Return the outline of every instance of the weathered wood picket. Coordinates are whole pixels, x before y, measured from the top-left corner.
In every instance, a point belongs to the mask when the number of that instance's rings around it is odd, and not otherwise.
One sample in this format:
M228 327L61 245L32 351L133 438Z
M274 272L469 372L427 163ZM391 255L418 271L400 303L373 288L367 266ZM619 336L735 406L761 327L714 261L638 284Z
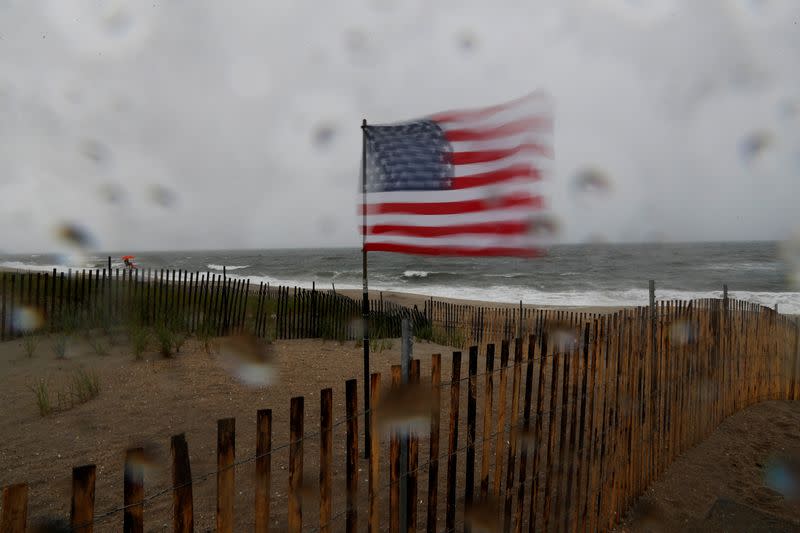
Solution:
M429 433L416 435L407 468L412 505L408 531L458 531L480 526L507 531L608 530L680 453L708 436L725 417L763 400L800 400L800 350L797 324L765 307L732 300L697 300L689 302L661 302L655 317L649 308L630 309L599 317L563 312L552 322L546 312L533 312L527 337L500 344L500 366L495 365L495 345L470 348L465 376L459 350L448 356L450 379L442 382L442 356L436 355L411 365L424 370L424 382L433 388ZM381 396L391 381L373 373L369 391L359 391L356 380L347 380L345 410L336 418L331 388L320 392L319 431L305 424L310 404L301 397L291 398L290 425L276 435L270 410L257 411L257 455L235 459L235 419L222 419L217 424L217 471L193 478L187 441L182 433L171 437L171 487L163 489L145 487L139 448L126 452L123 507L95 510L95 466L87 465L74 468L70 520L75 531L118 530L141 532L166 518L145 512L157 499L172 497L172 530L191 531L198 526L192 488L208 479L217 479L215 525L218 531L246 530L273 531L397 530L398 455L393 442L396 435L372 433L370 460L359 459L358 442L364 416L370 416L375 428L381 416ZM23 483L3 488L0 530L16 533L40 513ZM335 458L331 443L341 435L346 443L341 459L347 476L335 485L331 475ZM357 412L358 394L372 394L372 412ZM254 502L254 512L235 515L235 501ZM252 469L255 473L253 490L239 494L237 484L246 485ZM440 418L448 419L445 444L441 443ZM287 506L275 506L273 496L286 493ZM287 466L287 471L274 469L276 453ZM438 475L441 460L447 468L444 476ZM316 305L330 305L335 299L322 300Z

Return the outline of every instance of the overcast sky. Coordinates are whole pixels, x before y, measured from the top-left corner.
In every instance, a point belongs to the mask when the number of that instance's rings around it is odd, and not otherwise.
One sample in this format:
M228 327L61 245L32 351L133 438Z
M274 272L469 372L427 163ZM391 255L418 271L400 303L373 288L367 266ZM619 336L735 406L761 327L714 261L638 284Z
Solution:
M556 104L555 159L551 204L563 224L563 241L783 239L800 224L800 3L796 0L472 0L219 1L215 0L0 0L0 251L48 251L58 245L54 229L64 222L81 226L93 235L97 248L111 250L357 246L355 206L360 156L360 119L376 123L413 118L448 109L496 104L540 88L550 91ZM601 171L611 185L606 191L588 192L575 188L575 176L586 169Z

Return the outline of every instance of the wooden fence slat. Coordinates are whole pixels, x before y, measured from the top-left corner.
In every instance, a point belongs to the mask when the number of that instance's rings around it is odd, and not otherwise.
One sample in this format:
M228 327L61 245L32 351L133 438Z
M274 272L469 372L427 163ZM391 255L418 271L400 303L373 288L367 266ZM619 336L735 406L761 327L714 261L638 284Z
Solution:
M548 434L548 444L546 450L546 468L544 494L544 503L542 515L542 527L546 532L550 525L550 517L554 490L554 456L556 449L556 418L560 406L558 404L558 371L559 365L556 358L558 347L557 343L552 350L554 351L551 364L550 399L548 406L549 413ZM561 358L566 361L566 357Z
M507 446L506 473L504 516L504 531L509 532L511 527L514 486L516 452L519 430L518 424L519 408L519 401L521 382L522 348L522 339L518 338L515 341L515 348L512 389L512 398L510 422L510 435Z
M503 454L505 438L505 422L506 402L507 370L509 355L509 344L508 340L502 340L501 346L500 381L498 395L498 405L496 426L495 457L495 467L493 489L493 496L499 498L500 494L503 466Z
M532 398L534 370L534 357L536 340L535 335L530 334L528 340L528 347L525 382L525 391L523 411L523 422L520 441L521 447L520 451L519 478L517 496L517 504L515 512L514 527L515 533L521 533L524 519L523 512L525 497L527 466L527 452L530 439L530 422Z
M265 533L269 531L270 525L271 475L272 431L272 409L261 409L257 413L256 454L256 476L255 499L255 532L260 533Z
M217 498L216 527L218 532L232 533L234 528L235 469L235 418L218 419L217 430Z
M173 498L173 532L178 533L190 533L194 531L193 512L192 480L190 463L187 444L184 433L172 437L171 443L172 476Z
M439 450L441 405L441 354L432 354L431 359L431 375L432 401L431 426L429 444L428 498L427 504L426 529L427 533L435 533L437 521L438 483L438 460Z
M484 382L484 411L481 453L482 457L481 470L480 498L483 502L488 498L489 484L489 461L490 457L493 408L493 384L494 364L495 344L489 344L486 348L486 362Z
M390 477L389 522L389 531L392 533L398 533L400 528L400 485L399 481L400 465L400 434L393 430L390 437L389 469ZM401 386L402 376L401 365L391 365L391 387L394 391Z
M377 373L373 373L370 377L370 427L375 429L370 433L368 496L369 494L368 532L379 532L379 494L378 490L379 478L379 457L380 453L379 436L377 429L377 423L376 408L378 404L380 396L381 374Z
M28 486L25 484L15 484L4 487L2 493L2 515L0 515L0 532L7 533L25 533L27 529L28 495Z
M570 522L573 515L573 485L577 463L576 456L577 428L577 420L580 415L578 408L579 402L579 383L581 379L580 370L580 355L582 351L588 354L588 326L581 342L576 343L575 349L570 357L573 358L571 379L572 387L569 416L569 437L566 457L568 462L566 466L567 470L566 485L564 493L564 506L563 521L565 525L565 531L571 530Z
M470 346L469 351L468 374L468 397L467 414L466 459L465 488L464 494L465 504L465 509L472 504L474 497L475 453L476 425L477 403L477 380L478 346Z
M292 533L299 533L302 529L302 498L301 494L303 479L303 453L304 397L295 397L291 399L290 412L290 434L288 512L288 530Z
M346 533L356 533L358 522L358 443L359 439L358 426L357 379L351 379L346 382L347 433L346 438L347 452L346 475Z
M71 527L73 531L77 531L83 533L90 533L93 531L96 467L92 464L73 468L72 483L71 520Z
M416 433L412 433L408 440L409 444L408 481L408 494L407 501L409 506L407 523L408 525L407 532L412 533L417 531L418 516L418 477L419 455L419 438ZM420 383L420 359L412 359L410 366L410 383L417 385Z
M144 466L144 452L143 448L133 448L126 451L123 482L124 500L124 508L123 527L124 533L143 533Z
M450 390L451 394L450 403L450 418L448 448L446 499L446 518L445 527L447 531L453 530L455 526L456 500L457 453L458 445L458 431L459 409L460 385L461 357L461 352L457 351L452 353L452 369Z
M332 447L333 403L332 388L322 389L320 396L321 401L320 408L320 470L319 474L320 492L320 508L319 515L320 531L326 533L331 531L332 503L332 472L333 452Z

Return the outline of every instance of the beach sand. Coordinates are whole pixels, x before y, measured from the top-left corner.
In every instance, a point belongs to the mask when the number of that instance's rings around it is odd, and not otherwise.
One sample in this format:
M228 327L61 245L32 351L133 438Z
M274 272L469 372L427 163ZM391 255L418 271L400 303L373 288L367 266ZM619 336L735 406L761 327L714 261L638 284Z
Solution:
M344 510L345 457L344 380L358 377L360 410L364 402L361 394L362 350L356 343L314 340L279 341L274 344L275 384L258 390L241 384L219 365L219 355L206 353L201 346L189 341L180 354L167 360L151 350L140 360L135 360L129 348L119 343L106 355L99 355L85 338L72 338L65 360L55 359L52 339L43 338L30 359L26 356L22 340L0 343L1 404L4 408L0 417L0 485L22 482L30 483L30 523L45 516L67 517L69 512L71 467L92 463L97 465L96 515L121 506L124 449L144 445L149 458L145 476L146 495L170 487L169 436L185 432L188 441L194 485L195 526L201 531L214 528L216 477L208 474L216 469L216 420L236 416L236 457L240 460L254 457L256 409L273 409L272 508L273 526L277 532L286 528L288 414L291 397L304 395L305 403L304 483L315 486L318 469L319 391L332 386L334 403L333 474L333 514ZM702 521L716 497L730 497L760 511L800 520L800 507L782 501L765 487L758 469L777 453L794 453L800 441L800 402L768 402L731 417L706 441L680 457L648 494L671 517L662 531L682 531L685 524ZM53 391L63 390L77 369L87 369L99 375L102 391L97 398L68 410L40 417L31 387L44 378ZM253 529L254 463L246 462L236 468L236 531ZM168 529L171 522L171 494L167 492L145 504L145 531ZM442 377L449 380L452 348L422 342L414 344L414 355L421 360L421 376L429 377L431 353L442 353ZM372 370L383 373L383 386L388 386L390 365L400 363L400 341L395 339L372 351ZM359 458L360 529L365 529L367 461ZM654 513L635 511L622 528L646 531ZM388 520L386 449L381 452L382 524ZM304 523L315 524L318 518L315 490L309 490L304 503ZM117 512L95 526L95 531L119 531L122 515ZM449 392L442 396L442 451L446 450ZM467 385L461 386L461 432L465 427ZM440 464L440 512L444 511L445 464ZM425 500L427 469L420 470L420 497ZM427 437L420 440L420 464L428 458ZM479 398L477 420L482 420L483 406ZM459 468L459 487L463 486L463 468ZM332 529L343 529L342 516ZM424 503L420 505L420 521L425 517Z

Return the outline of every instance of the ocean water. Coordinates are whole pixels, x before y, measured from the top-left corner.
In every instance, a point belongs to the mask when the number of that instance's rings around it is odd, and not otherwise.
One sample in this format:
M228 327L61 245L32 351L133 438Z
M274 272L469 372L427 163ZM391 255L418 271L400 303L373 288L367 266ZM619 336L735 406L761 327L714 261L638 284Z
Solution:
M800 292L790 284L792 266L783 263L777 242L749 242L745 243L621 244L564 245L552 247L544 257L534 259L421 257L397 254L371 253L369 257L369 289L420 293L433 296L545 305L646 305L648 301L648 279L656 280L656 299L680 299L721 297L723 284L727 284L732 297L772 306L779 303L779 312L800 314ZM320 249L166 252L131 252L140 268L171 269L220 273L225 265L228 275L277 284L310 287L313 281L319 288L360 288L362 274L360 249ZM68 268L66 261L55 255L0 255L0 267L51 270ZM73 268L83 266L104 268L108 254L97 253ZM120 253L112 254L112 265L121 267Z

